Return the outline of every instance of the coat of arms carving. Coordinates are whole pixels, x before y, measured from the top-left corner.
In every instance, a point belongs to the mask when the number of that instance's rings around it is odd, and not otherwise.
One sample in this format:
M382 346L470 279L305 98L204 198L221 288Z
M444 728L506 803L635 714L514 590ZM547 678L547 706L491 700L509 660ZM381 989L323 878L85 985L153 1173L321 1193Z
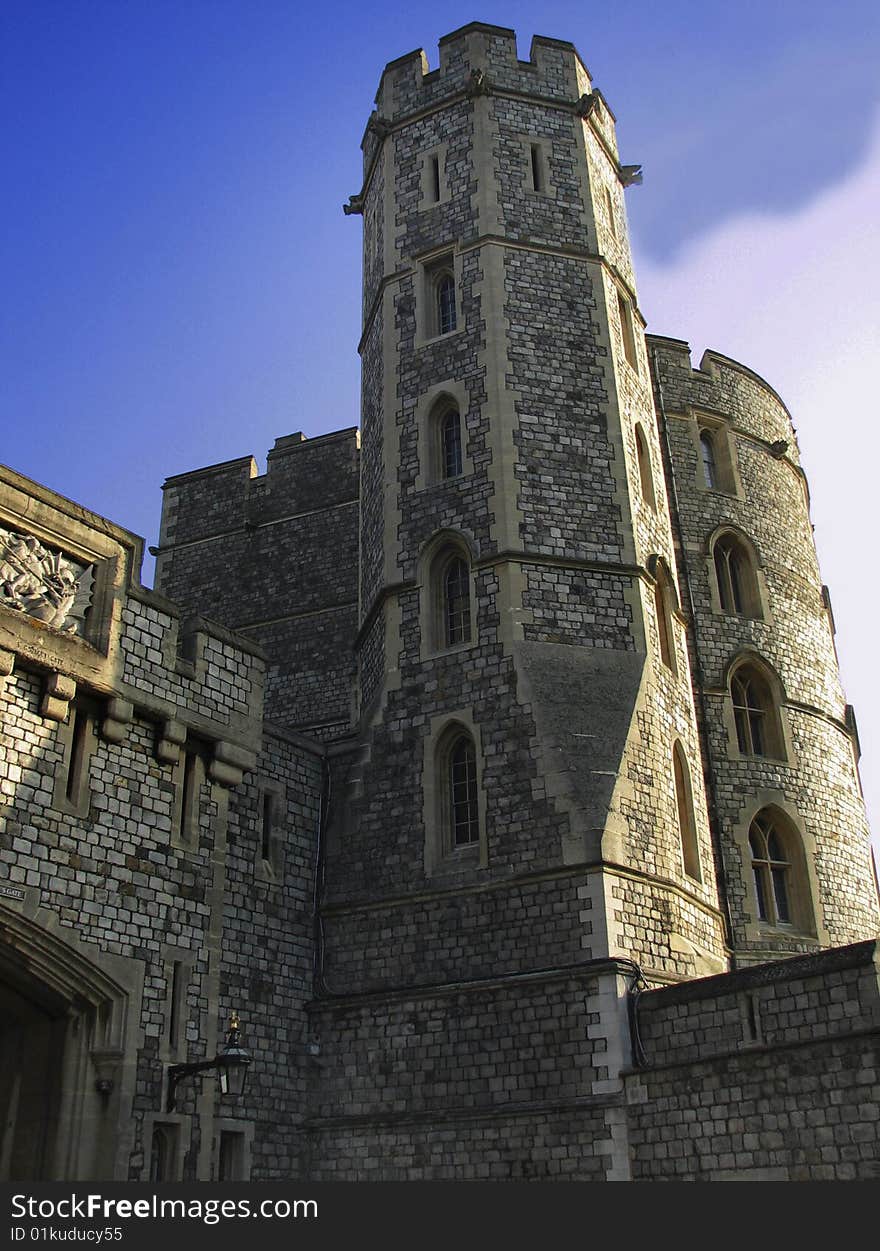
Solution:
M45 547L35 536L0 528L0 605L26 614L67 633L81 633L84 617L90 603L93 578L93 567L77 564L62 553Z

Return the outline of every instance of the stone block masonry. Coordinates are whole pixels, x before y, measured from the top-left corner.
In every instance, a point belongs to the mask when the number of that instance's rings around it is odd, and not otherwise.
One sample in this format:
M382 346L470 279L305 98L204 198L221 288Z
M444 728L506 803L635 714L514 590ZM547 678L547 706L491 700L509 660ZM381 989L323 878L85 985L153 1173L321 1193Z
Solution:
M355 428L311 439L296 434L277 440L261 478L250 456L172 478L166 482L156 572L156 589L241 632L265 649L271 658L266 681L266 715L279 725L329 739L349 729L354 661L350 643L357 629L359 439Z

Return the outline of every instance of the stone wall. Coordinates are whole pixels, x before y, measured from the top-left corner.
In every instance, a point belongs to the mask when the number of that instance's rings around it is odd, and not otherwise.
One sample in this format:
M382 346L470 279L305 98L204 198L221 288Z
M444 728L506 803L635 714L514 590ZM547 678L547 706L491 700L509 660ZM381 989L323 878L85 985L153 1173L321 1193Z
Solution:
M309 440L298 434L279 439L267 459L267 474L259 476L250 457L167 479L164 488L163 515L156 569L157 590L240 632L265 649L271 658L266 677L266 714L278 724L328 738L345 731L350 723L354 660L350 646L358 625L358 434L350 428Z
M303 1105L304 1005L312 980L314 871L321 788L320 747L301 738L263 730L264 655L254 644L200 618L183 618L174 604L138 585L139 540L32 483L3 471L3 523L51 553L64 553L94 571L90 603L79 634L44 624L6 589L0 611L2 734L0 741L0 991L7 1021L0 1088L10 1177L150 1179L162 1139L162 1175L166 1180L216 1177L221 1134L236 1177L285 1178L296 1172ZM247 1101L239 1106L217 1098L211 1076L182 1081L175 1110L167 1110L169 1064L209 1059L221 1048L232 1009L241 1013L244 1045L255 1055ZM54 1037L54 1059L45 1073L35 1069L47 1031ZM26 1093L18 1097L8 1081L18 1071ZM274 796L270 830L265 829L267 792Z
M644 994L639 1001L639 1030L648 1068L629 1073L626 1083L633 1180L876 1180L880 1175L880 993L876 942L868 942L807 957L787 960Z

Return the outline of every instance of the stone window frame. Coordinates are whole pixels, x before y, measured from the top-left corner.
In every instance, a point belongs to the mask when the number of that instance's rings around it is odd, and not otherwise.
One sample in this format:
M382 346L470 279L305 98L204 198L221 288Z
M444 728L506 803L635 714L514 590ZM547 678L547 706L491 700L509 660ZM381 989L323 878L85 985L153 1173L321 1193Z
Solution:
M696 486L700 491L717 493L743 499L744 493L740 477L734 437L729 422L722 417L699 410L691 410L691 435L694 443L696 459ZM702 440L705 434L710 439L713 452L716 481L714 485L708 485L704 466Z
M675 581L668 563L664 557L655 554L648 558L647 571L653 583L651 599L657 634L658 648L656 654L663 667L675 676L679 675L678 650L678 642L674 626L676 619L681 613ZM664 634L666 643L664 648Z
M187 1026L189 1022L189 995L195 975L195 959L192 951L165 945L162 950L163 966L165 971L166 989L164 1015L164 1027L160 1044L160 1057L167 1062L176 1062L185 1059L187 1050Z
M520 135L524 156L524 165L522 189L528 195L544 198L555 198L557 188L551 176L554 145L552 139L546 137L530 135ZM540 186L535 186L535 176L536 167Z
M424 152L421 159L420 194L418 207L420 211L429 210L447 202L450 198L446 174L448 144L444 142L432 147ZM439 195L435 197L436 190L439 190Z
M421 259L418 263L416 347L448 341L464 330L461 302L461 256L456 249L446 246ZM439 331L438 312L439 284L446 275L451 275L454 283L456 320L455 327L443 333Z
M616 294L617 311L623 359L636 375L641 375L638 342L636 337L635 318L632 303L628 295L618 285L614 284L614 290Z
M745 888L743 900L744 941L759 946L763 940L783 937L815 943L820 946L830 946L831 942L822 917L818 880L815 867L816 844L799 813L781 790L762 789L755 792L741 809L733 825L733 838L742 868ZM770 809L781 814L791 869L789 896L793 902L796 924L773 925L759 918L752 872L752 855L749 836L754 819Z
M620 240L620 234L617 221L617 210L613 194L609 183L604 183L604 204L608 226L608 232L611 239L616 245Z
M724 694L723 717L728 737L728 755L734 760L767 762L772 765L792 766L796 764L786 706L786 693L781 679L771 664L754 649L746 649L737 653L728 664L724 680L725 690ZM732 684L738 673L745 668L751 668L764 686L765 706L763 710L769 727L768 750L763 753L743 752L740 748Z
M256 812L258 837L255 855L255 875L257 879L274 884L280 880L283 874L283 851L284 843L282 832L286 826L287 810L287 791L283 784L273 779L263 779L259 784L257 790L257 807ZM266 843L264 825L267 808L267 799L272 817L272 827L269 833L269 857L265 858L264 852Z
M152 1147L154 1135L157 1130L170 1133L172 1144L171 1160L167 1182L178 1182L182 1180L183 1161L191 1146L191 1126L192 1118L182 1113L148 1112L144 1115L143 1128L143 1155L142 1182L152 1183Z
M652 460L650 448L644 426L640 421L635 421L633 428L633 434L636 452L636 457L639 480L640 496L641 501L649 506L652 510L656 510L656 491Z
M485 764L480 731L468 709L439 714L431 719L429 732L424 741L423 772L423 818L425 833L424 866L427 877L469 869L486 869L488 865L486 798L483 782ZM465 734L473 744L476 772L479 836L476 841L455 847L452 842L452 823L449 778L449 762L452 746Z
M757 546L747 534L735 525L725 522L714 530L707 541L706 560L712 612L717 615L742 619L772 622L767 584ZM722 587L719 582L716 556L718 543L730 538L738 546L747 568L748 584L744 590L748 609L738 612L725 607Z
M250 1182L253 1158L254 1125L252 1121L241 1120L229 1117L216 1117L213 1123L214 1134L212 1147L211 1168L212 1182ZM240 1157L238 1170L241 1176L233 1178L220 1178L220 1157L222 1138L224 1134L234 1135L239 1139Z
M211 745L206 741L188 732L174 765L174 800L172 818L172 844L182 850L198 851L200 832L200 822L203 809L203 788L211 783L208 770L211 757Z
M434 385L419 398L416 412L419 470L415 485L416 490L422 490L426 487L458 482L474 473L473 460L468 451L468 430L467 415L470 404L468 392L462 383L451 381ZM454 478L441 477L439 473L440 451L437 422L447 407L457 407L461 424L462 450L462 472Z
M424 659L464 651L476 646L478 635L477 609L474 574L474 552L466 537L459 531L443 530L434 535L424 546L420 555L419 570L421 638L420 659ZM446 643L446 630L444 576L450 561L455 558L461 558L467 565L470 609L470 630L468 639L452 644Z
M56 771L52 805L57 811L80 817L88 816L91 803L91 762L99 742L98 729L101 717L97 702L87 696L75 695L69 704L67 718L59 723L58 744L63 754L61 767Z
M684 743L679 736L673 740L671 755L674 798L678 829L682 868L686 879L701 886L703 879L691 772Z

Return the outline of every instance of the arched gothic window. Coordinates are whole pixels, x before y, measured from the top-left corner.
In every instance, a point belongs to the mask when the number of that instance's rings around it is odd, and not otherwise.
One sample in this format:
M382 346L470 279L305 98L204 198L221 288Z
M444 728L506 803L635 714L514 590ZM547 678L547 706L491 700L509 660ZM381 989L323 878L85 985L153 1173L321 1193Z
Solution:
M652 509L655 505L655 497L650 455L644 432L640 424L635 425L635 440L642 498Z
M749 830L749 842L758 918L771 925L788 925L792 923L791 888L792 865L778 825L769 812L765 811L755 815Z
M730 686L738 746L741 754L747 756L782 758L784 754L782 735L777 704L769 679L755 664L747 663L737 668L731 677Z
M731 532L724 532L714 543L713 556L720 606L724 612L752 618L762 617L755 567L750 553L743 542Z
M437 275L435 281L436 315L436 334L445 335L455 330L457 324L455 282L453 273L448 270L442 270Z
M701 875L696 825L689 771L684 753L680 744L676 743L673 749L673 767L677 810L683 865L686 875L697 881L701 881Z
M471 633L470 576L467 562L458 554L454 554L442 565L441 586L443 645L449 647L470 641Z
M458 408L448 408L439 419L439 461L440 475L444 480L461 475L463 468L461 422Z
M447 832L451 850L479 842L479 822L476 756L473 740L463 731L449 745L446 763L446 776L445 781L448 803L448 821Z

